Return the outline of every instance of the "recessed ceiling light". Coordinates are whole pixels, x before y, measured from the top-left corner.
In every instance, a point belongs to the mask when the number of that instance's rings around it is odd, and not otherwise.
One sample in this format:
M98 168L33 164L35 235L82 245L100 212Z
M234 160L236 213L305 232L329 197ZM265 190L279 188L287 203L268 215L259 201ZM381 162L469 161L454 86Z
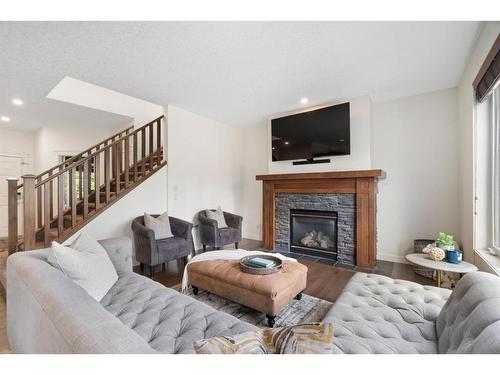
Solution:
M12 104L19 106L22 106L24 103L21 99L15 98L13 99L12 100Z
M304 98L306 97L302 98L301 97L300 102L301 104L305 104L308 103L308 98Z
M6 122L10 122L10 118L6 116L1 116L0 119L1 121Z

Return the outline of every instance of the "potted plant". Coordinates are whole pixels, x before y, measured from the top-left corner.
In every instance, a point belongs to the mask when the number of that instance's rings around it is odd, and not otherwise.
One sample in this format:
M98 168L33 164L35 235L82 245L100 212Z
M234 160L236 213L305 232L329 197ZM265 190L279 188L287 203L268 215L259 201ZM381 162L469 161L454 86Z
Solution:
M437 246L441 248L445 251L449 251L454 250L454 244L453 235L449 235L442 232L440 232L437 240L436 241Z
M446 260L451 263L459 263L462 259L462 253L455 249L455 244L454 240L453 235L446 234L442 232L440 232L437 240L436 241L437 246L444 250L446 253Z

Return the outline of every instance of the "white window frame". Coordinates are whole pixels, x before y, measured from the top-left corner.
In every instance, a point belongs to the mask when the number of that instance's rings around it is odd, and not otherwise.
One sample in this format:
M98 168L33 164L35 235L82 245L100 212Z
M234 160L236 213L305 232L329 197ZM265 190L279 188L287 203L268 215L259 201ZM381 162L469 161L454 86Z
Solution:
M491 221L492 225L491 230L491 247L500 252L500 87L498 84L490 97L490 119L492 128L491 163L492 167L491 192Z

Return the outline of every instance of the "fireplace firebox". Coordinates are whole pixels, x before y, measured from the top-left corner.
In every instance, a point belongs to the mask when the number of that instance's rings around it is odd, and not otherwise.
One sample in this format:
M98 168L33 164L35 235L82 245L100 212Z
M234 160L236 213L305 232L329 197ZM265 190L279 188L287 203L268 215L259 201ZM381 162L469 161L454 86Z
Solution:
M315 256L337 260L337 229L338 213L333 211L325 211L297 209L290 209L290 251L296 253Z

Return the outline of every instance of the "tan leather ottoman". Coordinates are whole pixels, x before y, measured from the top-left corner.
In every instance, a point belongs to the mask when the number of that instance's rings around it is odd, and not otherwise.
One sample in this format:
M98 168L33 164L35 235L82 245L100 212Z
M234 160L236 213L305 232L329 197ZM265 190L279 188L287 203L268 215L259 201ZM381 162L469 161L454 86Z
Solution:
M276 314L294 298L300 300L302 291L306 288L307 272L307 267L297 262L285 261L281 272L269 275L253 275L242 272L239 267L239 260L209 260L205 261L195 262L188 265L188 275L189 281L196 296L199 288L262 312L266 314L269 326L273 327Z

